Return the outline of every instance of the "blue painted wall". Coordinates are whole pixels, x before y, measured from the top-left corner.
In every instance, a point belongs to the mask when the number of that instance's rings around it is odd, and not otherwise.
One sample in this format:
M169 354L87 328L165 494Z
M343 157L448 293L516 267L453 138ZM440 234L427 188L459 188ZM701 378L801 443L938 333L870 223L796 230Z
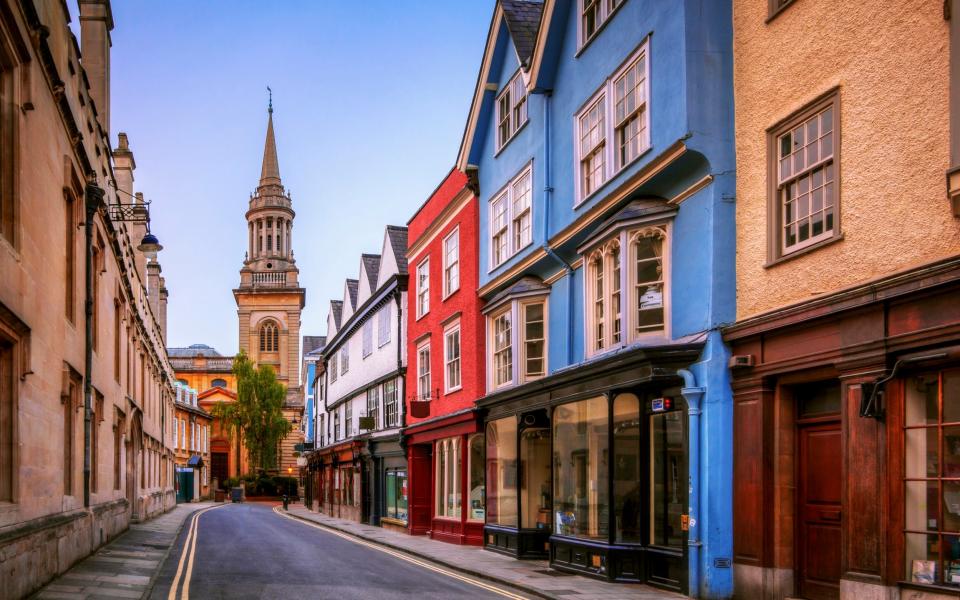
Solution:
M305 442L312 442L314 439L314 420L315 390L314 381L316 364L310 360L307 364L306 400L305 404L304 419L306 423L305 432Z
M528 122L498 154L495 147L494 90L484 92L476 132L467 149L468 163L477 165L480 190L480 286L485 286L509 268L546 245L547 241L604 200L620 185L663 156L666 150L681 142L688 148L684 157L634 191L632 197L672 198L710 174L711 182L681 202L671 223L669 305L671 339L636 343L661 345L691 338L706 343L702 355L690 368L705 391L701 407L700 456L701 511L690 534L703 542L697 564L690 564L690 595L706 598L728 598L733 592L732 568L714 567L714 558L732 559L732 398L727 362L729 355L717 329L735 319L734 168L732 70L732 17L730 0L627 0L589 44L578 53L578 1L559 0L551 20L541 72L528 99ZM575 114L647 39L650 83L650 150L607 182L590 198L576 207ZM533 243L496 269L490 270L489 201L531 161L533 165ZM585 362L583 270L579 268L553 282L549 298L548 368L550 372ZM577 245L623 204L593 218L582 234L551 250L522 274L548 278L578 260ZM521 68L505 25L499 31L487 82L502 89ZM515 282L515 277L491 291L491 295Z

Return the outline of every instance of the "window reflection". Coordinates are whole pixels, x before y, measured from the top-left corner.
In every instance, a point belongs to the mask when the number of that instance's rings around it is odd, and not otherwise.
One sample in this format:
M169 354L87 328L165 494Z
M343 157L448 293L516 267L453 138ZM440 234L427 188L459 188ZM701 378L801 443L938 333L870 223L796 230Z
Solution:
M635 394L618 394L614 400L613 415L614 459L613 470L614 518L614 542L619 543L641 543L641 485L640 469L641 465L640 418L640 402Z
M487 495L487 523L495 525L514 527L518 526L517 509L517 420L512 416L488 423L486 431L487 453L486 465Z
M608 477L608 440L607 399L603 396L559 406L554 410L554 449L555 463L554 486L554 530L555 534L592 539L606 539L608 535L609 518Z

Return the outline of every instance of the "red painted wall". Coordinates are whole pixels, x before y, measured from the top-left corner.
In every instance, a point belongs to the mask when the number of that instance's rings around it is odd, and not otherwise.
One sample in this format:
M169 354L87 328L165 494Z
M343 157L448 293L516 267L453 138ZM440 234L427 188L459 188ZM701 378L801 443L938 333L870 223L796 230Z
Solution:
M474 406L474 401L485 394L485 333L480 300L476 293L479 279L478 200L474 194L445 226L433 232L427 231L431 224L441 218L444 210L467 185L466 175L453 169L408 224L408 248L414 248L422 238L430 241L408 260L410 273L409 306L407 313L408 366L406 388L407 426ZM417 395L417 347L428 333L431 344L431 388L440 390L440 398L431 401L429 418L411 417L409 403ZM460 315L461 339L461 389L445 395L443 344L444 323L459 311ZM459 226L460 264L460 288L443 300L443 240L451 231ZM428 256L430 260L430 311L418 320L416 316L417 288L416 267Z

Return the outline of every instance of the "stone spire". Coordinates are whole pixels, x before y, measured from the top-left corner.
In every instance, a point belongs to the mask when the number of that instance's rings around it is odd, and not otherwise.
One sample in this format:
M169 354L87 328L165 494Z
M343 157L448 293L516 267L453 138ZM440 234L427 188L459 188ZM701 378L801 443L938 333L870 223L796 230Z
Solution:
M273 112L272 105L272 96L271 98L268 111L268 124L264 149L262 168L260 183L261 186L268 185L281 185L276 146L272 117Z

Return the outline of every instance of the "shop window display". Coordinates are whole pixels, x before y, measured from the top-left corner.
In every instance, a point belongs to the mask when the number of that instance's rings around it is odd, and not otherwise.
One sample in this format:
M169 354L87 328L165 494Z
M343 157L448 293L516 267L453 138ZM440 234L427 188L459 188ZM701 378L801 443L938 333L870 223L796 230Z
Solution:
M406 522L408 513L408 498L407 475L406 471L402 469L386 469L386 517Z
M606 540L609 532L609 498L608 473L609 469L608 402L606 397L601 396L559 406L554 410L553 421L554 449L554 534L596 540Z
M487 524L511 527L518 527L517 478L517 420L512 416L487 423L486 435Z

